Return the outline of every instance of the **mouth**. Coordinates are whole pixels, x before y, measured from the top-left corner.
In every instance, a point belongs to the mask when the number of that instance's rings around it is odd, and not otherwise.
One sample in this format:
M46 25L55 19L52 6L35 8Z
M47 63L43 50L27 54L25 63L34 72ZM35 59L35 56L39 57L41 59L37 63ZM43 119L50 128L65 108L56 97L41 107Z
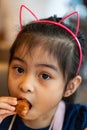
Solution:
M16 109L15 110L18 115L23 118L26 117L26 116L31 109L32 107L31 103L26 99L24 98L18 98L18 103L17 101Z
M28 104L29 110L32 108L32 104L29 102L31 101L29 101L25 98L18 98L18 101L21 101L26 102L27 106Z

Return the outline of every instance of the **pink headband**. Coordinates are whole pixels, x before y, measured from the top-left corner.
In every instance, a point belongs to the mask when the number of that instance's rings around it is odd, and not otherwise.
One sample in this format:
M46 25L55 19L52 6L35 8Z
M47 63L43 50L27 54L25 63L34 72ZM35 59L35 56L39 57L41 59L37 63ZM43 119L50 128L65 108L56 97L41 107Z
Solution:
M29 11L31 15L35 18L35 24L36 22L39 23L44 23L53 24L62 28L66 30L75 40L79 50L79 57L80 55L78 67L76 74L77 76L79 72L81 67L82 61L82 51L80 43L77 37L79 28L80 20L78 13L79 12L73 12L68 15L64 17L58 22L56 22L48 20L39 20L37 16L27 7L25 5L21 5L20 10L20 27L22 30L22 9L24 8ZM75 34L67 27L61 23L63 22L63 21L73 15L76 14L77 16L77 21L76 30Z

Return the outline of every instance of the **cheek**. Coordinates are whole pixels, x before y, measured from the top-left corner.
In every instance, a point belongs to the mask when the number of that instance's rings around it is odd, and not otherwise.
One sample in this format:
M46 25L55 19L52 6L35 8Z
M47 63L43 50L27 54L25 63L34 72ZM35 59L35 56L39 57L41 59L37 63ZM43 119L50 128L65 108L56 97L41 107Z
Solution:
M37 104L36 104L38 109L40 110L38 111L47 112L53 109L57 106L61 99L63 94L63 92L58 92L58 89L55 90L54 88L53 90L49 90L48 92L48 90L41 93L40 94L37 98Z
M17 91L17 84L18 84L16 79L16 82L10 74L8 76L8 89L11 96L16 96L16 94L15 94Z

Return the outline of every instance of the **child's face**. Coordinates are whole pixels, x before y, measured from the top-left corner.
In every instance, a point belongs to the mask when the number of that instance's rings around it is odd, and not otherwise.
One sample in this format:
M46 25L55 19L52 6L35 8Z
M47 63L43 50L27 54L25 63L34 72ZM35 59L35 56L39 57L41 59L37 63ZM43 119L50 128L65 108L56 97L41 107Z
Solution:
M42 48L38 47L34 48L36 49L33 49L32 53L26 53L24 56L22 48L18 49L18 50L14 55L13 59L9 67L8 84L10 95L19 98L24 98L28 100L28 101L31 105L32 106L27 115L25 118L25 119L32 120L37 120L41 119L43 120L50 119L50 117L52 117L55 111L58 104L63 96L64 92L65 82L63 78L63 76L59 68L56 60L50 55L46 52L43 52ZM26 52L26 49L25 50Z

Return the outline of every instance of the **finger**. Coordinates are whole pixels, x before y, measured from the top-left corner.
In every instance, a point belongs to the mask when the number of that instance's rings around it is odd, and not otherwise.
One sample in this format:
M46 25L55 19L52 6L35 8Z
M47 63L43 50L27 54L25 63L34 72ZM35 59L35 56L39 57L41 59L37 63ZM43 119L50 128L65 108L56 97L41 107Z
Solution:
M86 130L87 130L87 128L83 129Z
M0 97L0 102L8 103L8 104L12 105L16 105L17 103L17 98L13 97Z
M7 103L2 103L4 102L0 103L0 109L3 109L11 111L15 111L15 106L12 106Z
M16 112L15 111L11 111L2 109L0 109L0 116L4 115L5 114L15 114Z

